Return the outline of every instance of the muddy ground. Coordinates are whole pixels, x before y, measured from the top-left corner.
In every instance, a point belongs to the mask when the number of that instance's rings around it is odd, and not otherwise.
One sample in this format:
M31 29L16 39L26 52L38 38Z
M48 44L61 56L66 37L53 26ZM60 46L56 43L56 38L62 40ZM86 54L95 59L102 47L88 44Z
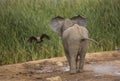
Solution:
M110 51L108 52L103 52L91 53L87 54L86 59L85 67L84 68L84 72L82 73L72 74L74 75L69 74L69 67L65 57L60 57L48 59L45 59L36 61L32 61L24 63L8 65L0 66L0 81L120 81L120 51Z

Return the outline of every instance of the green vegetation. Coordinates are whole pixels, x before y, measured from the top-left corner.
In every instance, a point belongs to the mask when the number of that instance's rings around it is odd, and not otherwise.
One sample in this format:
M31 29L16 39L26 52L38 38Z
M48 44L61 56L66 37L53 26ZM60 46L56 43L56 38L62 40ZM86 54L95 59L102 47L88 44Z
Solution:
M120 26L120 0L0 0L0 64L7 64L14 63L23 62L31 60L35 60L43 58L49 58L53 57L62 56L64 55L64 53L60 38L51 30L49 26L49 22L52 17L58 16L58 15L66 18L67 17L71 17L79 14L86 17L88 22L88 23L87 27L90 33L90 38L94 39L100 43L100 46L96 46L94 43L90 42L89 48L88 52L100 51L113 50L116 46L120 47ZM51 39L52 40L44 40L44 42L43 43L39 45L35 44L29 45L26 43L27 39L31 36L38 36L43 33L50 35Z

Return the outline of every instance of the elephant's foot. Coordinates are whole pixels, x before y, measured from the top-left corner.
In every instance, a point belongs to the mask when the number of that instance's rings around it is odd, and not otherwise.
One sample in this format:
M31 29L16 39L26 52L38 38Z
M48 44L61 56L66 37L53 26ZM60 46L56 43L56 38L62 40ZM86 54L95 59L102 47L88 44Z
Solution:
M84 71L85 70L81 69L77 71L80 73L83 73Z
M70 74L74 74L78 72L75 70L70 70Z

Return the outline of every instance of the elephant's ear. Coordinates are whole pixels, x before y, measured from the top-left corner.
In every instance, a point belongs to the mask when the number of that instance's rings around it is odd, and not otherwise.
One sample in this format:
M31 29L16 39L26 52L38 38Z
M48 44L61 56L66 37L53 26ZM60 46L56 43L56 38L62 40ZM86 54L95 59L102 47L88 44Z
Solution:
M51 27L53 31L60 35L61 35L61 29L63 25L64 20L65 19L59 16L56 17L51 19L50 23L50 27Z
M86 18L83 17L79 15L77 16L73 16L75 17L70 18L74 24L78 24L78 25L86 27L87 25L87 23Z

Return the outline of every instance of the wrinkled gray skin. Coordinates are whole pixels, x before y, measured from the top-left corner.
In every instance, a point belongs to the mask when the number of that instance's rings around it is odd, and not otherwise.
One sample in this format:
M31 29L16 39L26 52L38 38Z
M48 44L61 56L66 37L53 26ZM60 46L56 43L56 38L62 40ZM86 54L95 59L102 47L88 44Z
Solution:
M55 17L56 18L51 19L50 23L51 27L53 30L55 32L61 36L64 49L68 62L70 66L70 72L71 74L79 72L83 72L83 69L85 57L88 45L88 32L86 28L86 19L79 15L77 16L76 16L72 18L67 18L65 19L59 16ZM80 60L77 59L80 58Z

